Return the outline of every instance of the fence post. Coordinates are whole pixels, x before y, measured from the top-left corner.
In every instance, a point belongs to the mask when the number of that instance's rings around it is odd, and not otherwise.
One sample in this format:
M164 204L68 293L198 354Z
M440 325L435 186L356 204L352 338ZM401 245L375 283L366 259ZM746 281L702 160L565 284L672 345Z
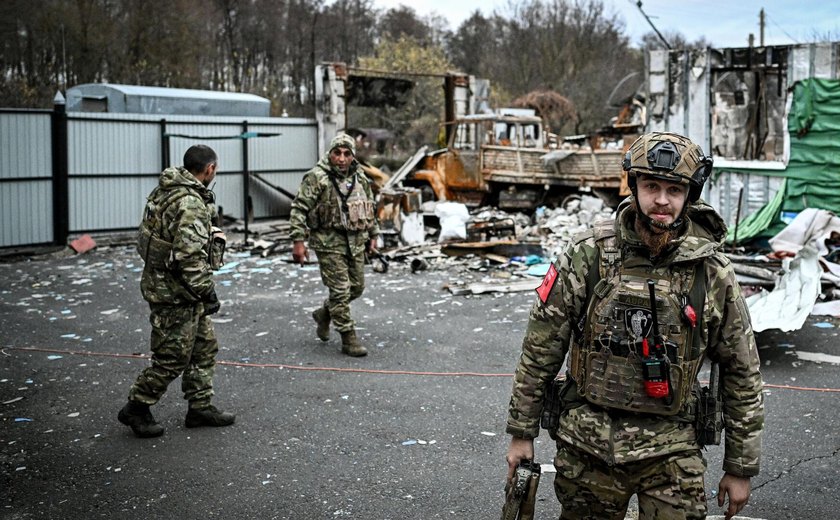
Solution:
M164 118L159 121L160 127L161 143L161 167L160 172L171 166L170 157L169 137L167 134L167 120Z
M53 236L53 243L57 245L66 245L69 234L69 189L68 166L68 140L66 102L62 94L59 90L54 98L54 108L51 118L52 181Z
M249 233L249 218L252 212L252 206L250 194L250 176L249 171L248 140L247 136L248 130L248 120L242 121L242 143L243 165L243 191L244 199L243 203L244 213L244 244L247 245Z

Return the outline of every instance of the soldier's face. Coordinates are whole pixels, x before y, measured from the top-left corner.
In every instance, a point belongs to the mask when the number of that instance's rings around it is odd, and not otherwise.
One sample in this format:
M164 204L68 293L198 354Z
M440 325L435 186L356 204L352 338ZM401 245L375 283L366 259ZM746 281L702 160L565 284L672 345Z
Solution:
M688 193L688 185L663 180L641 174L637 180L637 196L640 211L651 219L653 225L652 229L656 232L664 232L670 224L673 224L682 212L686 202Z
M353 160L353 155L350 149L345 147L336 147L331 150L329 154L330 162L331 164L342 172L347 172Z

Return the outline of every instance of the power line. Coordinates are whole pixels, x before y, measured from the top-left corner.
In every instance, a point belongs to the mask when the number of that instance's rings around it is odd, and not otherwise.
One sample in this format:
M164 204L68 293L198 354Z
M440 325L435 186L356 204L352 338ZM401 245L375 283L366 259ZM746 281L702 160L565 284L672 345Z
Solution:
M771 17L770 17L769 13L765 10L765 16L784 34L791 40L795 43L798 44L800 43L797 39L793 37L789 34Z

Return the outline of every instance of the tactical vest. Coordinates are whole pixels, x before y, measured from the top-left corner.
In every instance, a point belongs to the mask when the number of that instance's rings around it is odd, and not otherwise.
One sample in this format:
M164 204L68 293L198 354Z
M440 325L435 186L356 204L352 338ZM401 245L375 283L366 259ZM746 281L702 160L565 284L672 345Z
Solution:
M350 231L363 231L371 228L374 223L374 204L366 195L363 184L360 180L357 173L345 179L336 179L331 173L327 173L332 185L323 191L318 200L317 204L310 213L307 224L311 229L336 229ZM352 183L346 196L339 189L339 183L348 182Z
M685 304L690 303L696 310L697 317L701 318L705 300L705 271L702 261L691 265L674 265L662 276L645 269L627 268L623 266L612 223L598 224L593 231L598 252L598 266L589 276L598 275L597 284L587 283L587 302L584 306L570 355L570 372L576 383L580 395L593 404L607 408L668 416L679 413L690 397L702 362L701 337L702 318L692 327L684 315ZM655 301L659 334L664 337L669 365L669 399L649 397L645 391L642 361L643 356L641 338L652 338L652 314L647 280L655 281Z
M163 215L170 206L186 196L200 196L188 189L177 189L167 193L157 189L148 196L143 216L138 233L137 250L147 267L159 269L172 269L174 262L173 243L163 239ZM225 243L224 239L215 239L211 229L210 238L205 248L208 255L208 261L212 269L216 270L220 268L223 258Z

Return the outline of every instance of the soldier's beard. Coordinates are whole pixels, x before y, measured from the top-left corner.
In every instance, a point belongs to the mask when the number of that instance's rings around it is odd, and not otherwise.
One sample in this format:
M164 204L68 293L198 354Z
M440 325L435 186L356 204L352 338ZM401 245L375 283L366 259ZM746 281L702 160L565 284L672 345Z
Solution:
M658 226L655 230L650 223L644 221L640 216L641 214L635 199L633 201L633 208L636 213L636 217L634 221L634 229L638 235L643 244L648 247L651 253L651 257L658 257L668 246L673 239L677 238L679 234L677 230L665 230Z

